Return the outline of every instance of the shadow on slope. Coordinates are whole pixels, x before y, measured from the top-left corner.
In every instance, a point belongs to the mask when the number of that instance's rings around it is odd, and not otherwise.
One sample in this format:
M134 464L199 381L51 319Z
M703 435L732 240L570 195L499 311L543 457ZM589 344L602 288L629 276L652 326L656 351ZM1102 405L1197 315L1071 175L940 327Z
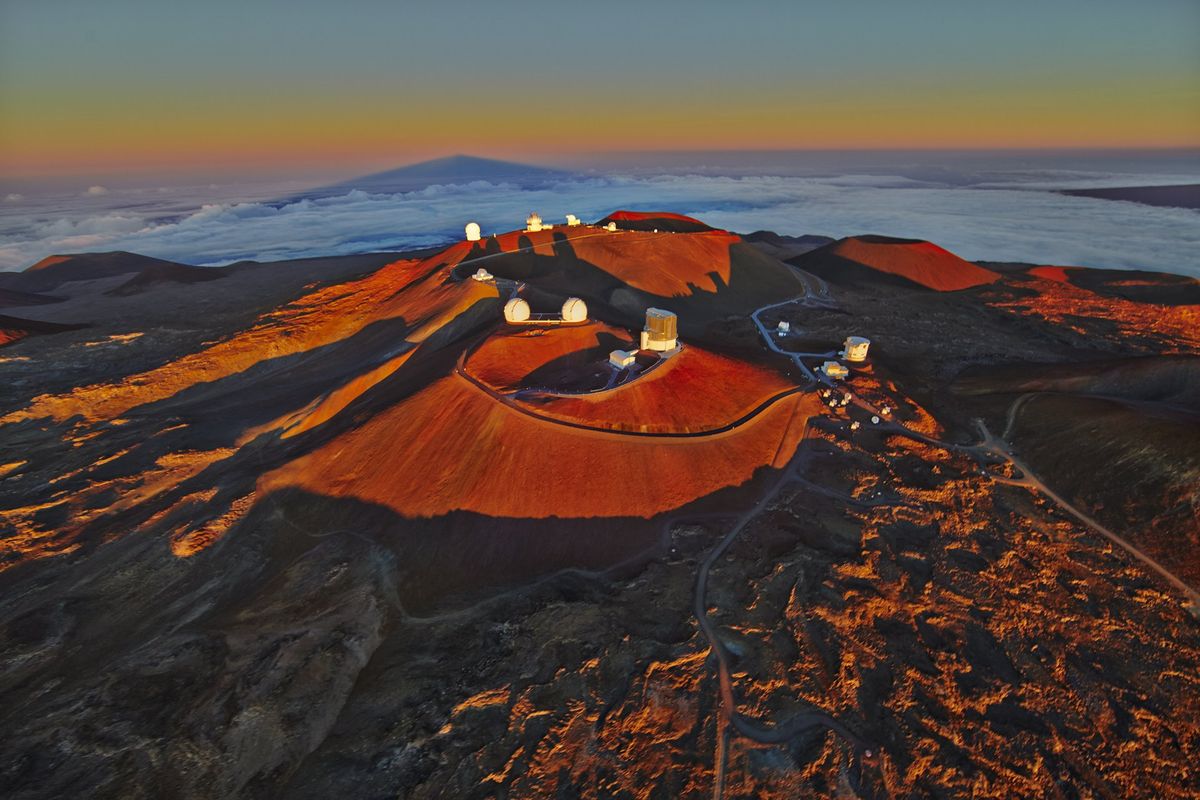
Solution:
M1200 356L1164 356L1066 365L1015 365L967 370L951 389L960 396L996 395L1006 403L1016 394L1025 393L1011 410L1010 442L1045 482L1195 586L1200 586Z

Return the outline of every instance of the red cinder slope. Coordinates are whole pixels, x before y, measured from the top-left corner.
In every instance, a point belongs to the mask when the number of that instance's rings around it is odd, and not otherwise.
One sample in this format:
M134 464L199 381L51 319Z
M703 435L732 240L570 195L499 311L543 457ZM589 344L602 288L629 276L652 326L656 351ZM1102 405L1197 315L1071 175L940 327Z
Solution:
M682 352L629 383L607 391L569 396L532 396L526 401L542 415L613 430L680 433L710 431L735 422L780 393L796 387L777 373L694 346L686 346Z
M596 224L605 225L609 222L615 222L621 229L647 231L655 229L662 231L688 233L694 233L714 230L712 227L694 218L669 212L642 212L619 210L609 215Z
M999 274L967 261L928 241L900 239L878 236L860 236L846 238L801 257L793 263L806 268L810 262L818 262L818 271L831 280L837 280L839 264L828 264L831 257L881 273L888 274L934 291L954 291L991 283L999 279Z
M434 517L465 510L495 517L528 518L654 517L725 488L745 484L762 467L780 468L789 461L804 433L808 416L820 410L815 395L790 395L742 426L723 434L694 438L655 438L581 430L532 417L498 401L456 374L443 379L313 451L262 477L257 488L261 494L292 487L327 496L351 498L386 506L405 518Z
M612 349L630 348L635 340L627 330L592 321L585 325L523 328L506 326L492 335L469 355L464 368L471 376L499 392L513 392L527 385L527 378L545 366L557 362L569 362L570 366L583 367L588 360L604 361Z
M293 303L261 318L256 325L212 346L117 383L82 386L61 395L40 395L25 409L0 419L0 424L50 416L60 421L78 415L89 421L115 418L138 406L162 400L198 384L215 381L242 372L263 361L290 354L307 352L350 337L374 322L401 318L414 328L403 338L411 342L421 341L449 314L478 300L498 296L495 287L471 281L465 288L444 282L444 273L470 250L463 242L425 260L399 260L361 279L319 289Z

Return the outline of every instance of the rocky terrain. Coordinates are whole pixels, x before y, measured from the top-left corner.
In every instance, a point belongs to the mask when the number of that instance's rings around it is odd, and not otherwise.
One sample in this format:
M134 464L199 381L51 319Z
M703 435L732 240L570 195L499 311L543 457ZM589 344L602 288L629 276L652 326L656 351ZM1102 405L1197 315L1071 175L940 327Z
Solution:
M0 789L5 797L862 797L1193 797L1200 793L1200 365L1200 282L1173 276L1046 265L971 263L931 243L867 236L834 241L721 231L680 215L613 212L614 232L590 226L507 233L438 250L199 269L121 253L59 257L0 280L0 311L28 323L0 349ZM607 367L608 350L633 346L647 306L677 312L683 351L622 373ZM517 294L545 314L573 295L588 303L587 324L506 326L500 307ZM870 358L841 383L813 372L850 334L871 338Z

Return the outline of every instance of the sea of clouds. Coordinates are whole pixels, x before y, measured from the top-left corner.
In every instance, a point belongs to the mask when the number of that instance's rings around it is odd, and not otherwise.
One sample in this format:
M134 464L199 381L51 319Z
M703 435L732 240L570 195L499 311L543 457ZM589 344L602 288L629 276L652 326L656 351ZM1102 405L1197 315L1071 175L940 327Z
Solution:
M339 196L293 202L208 202L191 206L161 189L161 199L125 196L135 190L84 188L74 199L42 203L23 197L5 199L0 210L0 270L22 269L50 254L87 251L127 250L191 264L217 265L245 259L264 260L422 248L461 238L464 222L478 221L486 233L517 229L532 209L552 223L571 213L593 221L616 209L664 210L696 216L712 225L744 233L762 229L790 235L821 234L836 237L869 233L930 240L968 259L1169 271L1200 277L1200 212L1062 195L1047 189L1103 184L1103 175L1026 172L1012 175L993 173L965 181L939 174L844 174L796 176L636 175L571 178L537 189L481 182L428 188L401 194L369 194L358 190ZM1197 182L1197 175L1155 176L1146 183Z

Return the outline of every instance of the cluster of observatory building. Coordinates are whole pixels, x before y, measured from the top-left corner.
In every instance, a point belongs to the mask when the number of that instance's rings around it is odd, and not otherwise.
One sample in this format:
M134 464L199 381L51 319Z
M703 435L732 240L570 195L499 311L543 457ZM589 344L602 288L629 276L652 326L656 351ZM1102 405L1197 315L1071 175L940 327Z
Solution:
M647 308L644 327L640 333L637 349L613 350L609 356L609 363L616 368L624 369L634 365L639 352L654 353L660 358L667 358L680 351L677 332L678 320L674 312L658 308ZM511 325L546 325L581 324L588 321L588 310L585 301L578 297L568 297L558 313L534 313L525 299L514 295L505 303L503 310L504 320ZM866 362L871 341L861 336L848 336L837 356L850 364ZM849 368L837 360L826 360L817 370L829 379L846 379L849 375ZM553 229L554 225L545 222L534 211L526 219L525 232L539 232ZM466 240L470 242L481 241L481 228L476 222L470 222L465 226ZM495 277L484 268L480 268L471 276L475 281L490 282ZM790 322L779 320L776 332L779 337L787 336L791 330ZM580 227L583 223L575 214L566 214L566 227ZM613 232L618 229L613 221L604 226L606 231Z
M544 222L536 212L532 212L526 219L525 232L538 232L554 229L555 225ZM482 232L479 224L473 221L465 226L466 242L477 242L481 240ZM579 227L584 224L575 214L566 214L566 227ZM614 233L617 229L615 222L609 222L604 229Z
M645 351L656 354L660 358L668 358L680 351L677 332L678 322L676 314L665 309L647 308L645 323L639 337L639 348L629 350L612 350L608 360L612 366L623 369L634 365L638 352ZM585 301L578 297L568 297L558 313L534 313L526 299L514 295L503 306L503 315L506 323L516 326L580 324L588 322L588 309ZM525 232L539 232L553 229L554 225L545 223L535 211L526 220ZM481 229L477 222L470 222L465 226L466 241L473 242L481 241ZM495 278L486 268L479 268L470 278L480 282L493 282ZM566 227L578 227L583 224L575 214L566 214ZM614 232L618 229L613 221L604 226L606 231Z

